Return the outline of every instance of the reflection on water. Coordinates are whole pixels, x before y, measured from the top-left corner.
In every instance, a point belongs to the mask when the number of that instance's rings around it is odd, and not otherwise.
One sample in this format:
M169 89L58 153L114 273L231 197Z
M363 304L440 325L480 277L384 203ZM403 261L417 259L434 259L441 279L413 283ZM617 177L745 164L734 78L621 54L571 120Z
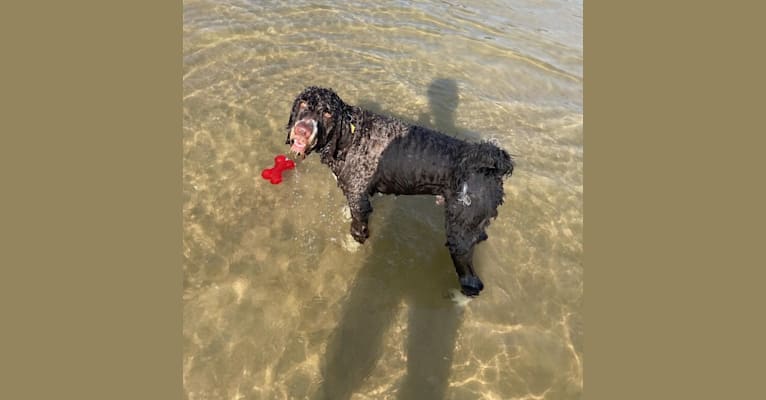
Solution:
M184 2L184 390L188 399L438 399L581 398L583 385L582 142L582 83L581 2L549 1L488 2L374 2L326 3L192 0ZM475 264L486 286L480 297L461 308L448 298L458 284L444 241L443 211L429 196L375 197L370 224L371 238L361 247L349 238L346 202L327 168L315 157L306 158L277 186L260 179L260 170L271 165L274 155L286 152L284 127L293 98L306 85L332 86L347 102L429 126L469 140L493 139L516 156L517 168L506 184L506 202L488 231L490 239L477 246Z

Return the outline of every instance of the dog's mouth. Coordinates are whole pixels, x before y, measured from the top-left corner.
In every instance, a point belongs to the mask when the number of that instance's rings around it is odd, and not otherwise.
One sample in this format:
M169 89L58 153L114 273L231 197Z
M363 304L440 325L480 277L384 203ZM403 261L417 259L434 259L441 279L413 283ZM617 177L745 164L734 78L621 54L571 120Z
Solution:
M291 146L290 150L298 156L302 158L305 158L307 151L311 149L315 145L317 132L317 125L315 120L311 119L312 120L301 120L294 125L290 135L291 142Z

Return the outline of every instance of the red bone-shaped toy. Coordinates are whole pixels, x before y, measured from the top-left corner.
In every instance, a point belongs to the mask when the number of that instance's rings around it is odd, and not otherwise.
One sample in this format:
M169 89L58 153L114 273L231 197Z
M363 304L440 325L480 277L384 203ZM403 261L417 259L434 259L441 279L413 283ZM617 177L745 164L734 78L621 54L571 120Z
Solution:
M282 171L290 169L294 169L295 165L294 161L288 159L283 155L277 155L274 160L275 160L275 164L273 168L268 168L263 170L261 175L265 179L269 180L273 184L279 184L282 180Z

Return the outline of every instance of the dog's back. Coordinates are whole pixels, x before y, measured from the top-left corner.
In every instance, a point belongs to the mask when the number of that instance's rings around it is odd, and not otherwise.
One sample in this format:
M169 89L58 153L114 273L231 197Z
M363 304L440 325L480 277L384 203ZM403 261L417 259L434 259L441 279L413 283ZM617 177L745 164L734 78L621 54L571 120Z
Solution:
M429 129L417 126L409 126L405 133L393 139L382 152L373 184L375 190L382 193L397 194L441 194L448 185L453 176L453 170L466 143L459 140Z
M423 127L409 125L405 133L390 141L381 155L377 170L373 180L373 190L389 194L424 194L443 195L447 192L459 190L459 186L472 173L501 177L512 172L513 164L509 155L503 150L490 143L469 143Z

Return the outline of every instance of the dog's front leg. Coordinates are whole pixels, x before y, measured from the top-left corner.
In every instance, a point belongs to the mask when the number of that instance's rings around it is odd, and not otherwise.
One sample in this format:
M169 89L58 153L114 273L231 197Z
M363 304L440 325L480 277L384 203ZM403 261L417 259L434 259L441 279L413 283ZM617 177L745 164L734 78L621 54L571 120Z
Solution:
M372 211L368 193L361 193L347 192L346 195L348 201L352 219L350 230L352 236L358 243L364 243L369 236L368 222L369 216Z

